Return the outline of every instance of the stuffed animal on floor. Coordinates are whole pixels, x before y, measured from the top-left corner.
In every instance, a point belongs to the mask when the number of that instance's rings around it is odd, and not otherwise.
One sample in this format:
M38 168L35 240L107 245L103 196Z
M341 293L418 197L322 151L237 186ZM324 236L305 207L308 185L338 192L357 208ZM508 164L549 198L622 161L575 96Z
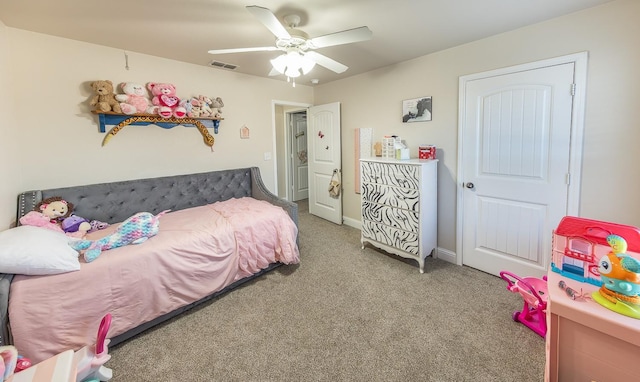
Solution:
M44 199L36 205L34 210L29 212L19 219L21 224L45 228L55 231L65 233L69 236L80 238L84 236L91 228L90 223L85 219L76 216L67 222L64 227L62 223L71 216L74 208L73 204L57 196Z
M139 244L156 235L159 229L159 218L170 210L166 210L154 216L154 215L148 212L140 212L128 218L119 225L114 233L96 241L86 240L79 240L68 243L73 249L80 251L84 251L84 258L87 263L92 262L100 255L102 251L117 248L131 244Z

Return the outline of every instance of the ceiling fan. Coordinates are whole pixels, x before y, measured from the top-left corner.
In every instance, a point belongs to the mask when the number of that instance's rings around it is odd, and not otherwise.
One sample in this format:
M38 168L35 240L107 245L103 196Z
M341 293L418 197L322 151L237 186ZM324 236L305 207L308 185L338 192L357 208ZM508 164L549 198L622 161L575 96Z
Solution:
M289 15L284 17L284 21L287 27L283 26L269 9L255 5L245 7L276 36L275 46L241 48L209 50L209 54L221 54L262 51L281 51L285 53L270 61L273 67L270 75L283 74L294 79L302 74L306 74L313 68L316 63L336 73L342 73L349 68L345 65L315 51L315 49L369 40L372 36L371 30L365 26L333 33L311 39L305 32L296 29L301 19L298 15Z

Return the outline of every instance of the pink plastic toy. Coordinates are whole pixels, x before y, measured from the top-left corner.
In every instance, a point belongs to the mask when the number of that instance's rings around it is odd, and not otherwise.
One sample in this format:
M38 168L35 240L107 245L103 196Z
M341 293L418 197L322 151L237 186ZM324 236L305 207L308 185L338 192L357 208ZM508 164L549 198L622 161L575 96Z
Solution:
M543 279L532 277L521 278L510 272L502 271L500 275L508 284L507 289L512 292L518 293L522 296L524 303L522 311L515 311L512 316L513 320L521 323L528 327L540 336L545 337L547 329L546 322L546 312L548 291L547 286L546 275Z
M96 342L94 346L86 346L76 352L74 356L77 366L77 381L109 381L112 377L112 370L103 366L111 357L108 353L107 346L110 340L106 339L107 334L110 327L112 315L107 313L102 320L98 330Z

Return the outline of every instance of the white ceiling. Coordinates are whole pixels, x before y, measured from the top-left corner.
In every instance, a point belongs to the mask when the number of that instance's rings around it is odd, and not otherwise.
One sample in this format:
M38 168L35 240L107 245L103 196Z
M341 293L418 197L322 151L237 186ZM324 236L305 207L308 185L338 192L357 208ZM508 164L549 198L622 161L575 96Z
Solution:
M269 59L276 57L280 52L258 52L215 55L207 54L208 50L215 49L269 46L275 44L275 36L244 7L248 5L258 5L272 10L281 22L284 16L294 13L301 17L300 29L306 32L311 38L366 25L373 31L373 38L369 41L319 49L321 53L348 66L348 70L340 75L317 65L308 75L296 79L298 83L309 84L313 78L325 83L386 66L511 30L609 2L614 0L301 0L297 1L191 0L0 0L0 20L7 26L191 63L208 66L214 60L237 65L237 72L266 77L271 69ZM273 78L287 80L284 75Z

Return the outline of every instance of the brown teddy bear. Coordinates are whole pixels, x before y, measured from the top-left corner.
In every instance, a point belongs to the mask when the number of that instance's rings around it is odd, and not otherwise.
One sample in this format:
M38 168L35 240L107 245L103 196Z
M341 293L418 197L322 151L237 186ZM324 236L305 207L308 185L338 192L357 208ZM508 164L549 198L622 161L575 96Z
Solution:
M108 80L100 80L91 83L91 86L97 94L90 100L90 105L95 107L95 110L99 112L107 112L112 111L116 113L122 113L122 111L119 102L116 100L114 92L114 87L112 82Z

